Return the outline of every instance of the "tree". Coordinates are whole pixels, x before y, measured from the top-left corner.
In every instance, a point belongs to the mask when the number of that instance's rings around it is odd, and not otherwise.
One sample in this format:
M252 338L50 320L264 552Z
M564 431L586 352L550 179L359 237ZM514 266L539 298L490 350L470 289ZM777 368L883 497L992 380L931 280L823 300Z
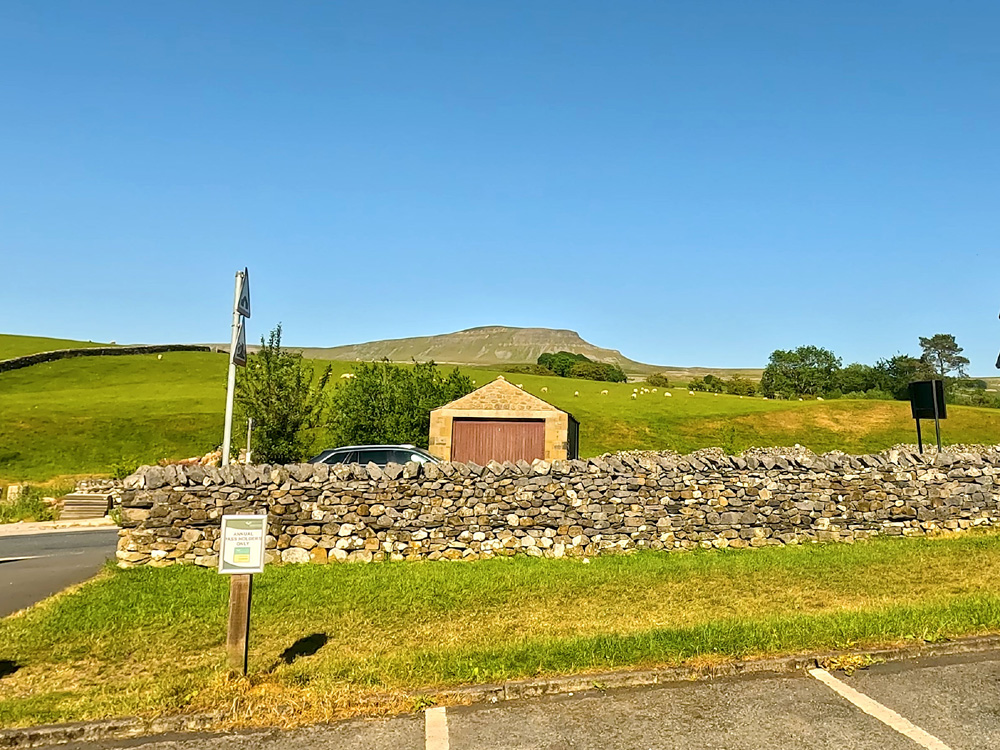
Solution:
M585 362L578 362L571 367L568 372L568 377L609 382L626 382L627 378L624 372L617 365L606 363L587 361Z
M581 362L592 362L589 358L584 355L563 351L553 353L544 353L537 359L537 364L551 370L561 377L570 377L569 372L574 365Z
M957 345L953 334L936 334L930 338L919 337L919 343L923 352L921 360L931 366L938 377L943 379L948 377L950 373L955 372L958 377L967 377L966 367L971 363L969 359L961 355L963 349Z
M821 395L837 388L837 376L841 367L841 361L832 351L814 346L801 346L794 350L776 350L771 354L761 380L761 390L765 396L772 397L777 394L786 397L806 395Z
M896 400L905 400L909 398L908 390L910 382L917 380L925 380L933 376L931 366L922 360L908 355L899 354L891 358L878 361L874 367L878 389L890 393Z
M840 371L838 377L839 389L844 393L863 393L878 388L878 372L871 366L860 363L852 363Z
M395 365L385 360L354 365L354 376L339 384L331 396L331 435L338 444L411 444L426 448L429 440L430 411L471 392L474 388L470 378L456 369L444 376L434 362L418 363L410 367Z
M261 337L261 350L247 358L247 366L239 370L236 385L236 402L242 417L254 419L253 450L254 457L267 463L290 463L306 459L310 443L308 431L319 426L322 422L326 400L324 392L330 377L330 366L326 367L318 376L313 367L298 354L284 350L281 346L282 328L280 324L270 332L267 342Z
M757 388L757 384L750 380L741 376L734 376L729 380L725 382L725 388L727 393L740 396L751 396L755 395Z

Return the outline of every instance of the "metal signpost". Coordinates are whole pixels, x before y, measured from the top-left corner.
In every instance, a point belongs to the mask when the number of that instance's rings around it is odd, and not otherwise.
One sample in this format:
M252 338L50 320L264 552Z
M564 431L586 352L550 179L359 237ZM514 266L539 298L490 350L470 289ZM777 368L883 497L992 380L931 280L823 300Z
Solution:
M932 380L930 381L917 381L909 384L909 390L912 415L916 422L919 451L923 453L920 419L934 419L938 450L939 454L942 448L941 439L940 420L948 418L945 401L944 384L943 380Z
M248 644L253 573L263 573L268 516L262 515L226 515L222 517L221 542L218 573L230 575L230 595L227 636L227 653L230 670L238 670L243 674L247 674Z
M224 467L230 463L230 455L232 432L232 420L234 403L236 366L246 366L247 359L244 320L250 318L250 293L248 269L236 273L230 354L224 435L221 462Z

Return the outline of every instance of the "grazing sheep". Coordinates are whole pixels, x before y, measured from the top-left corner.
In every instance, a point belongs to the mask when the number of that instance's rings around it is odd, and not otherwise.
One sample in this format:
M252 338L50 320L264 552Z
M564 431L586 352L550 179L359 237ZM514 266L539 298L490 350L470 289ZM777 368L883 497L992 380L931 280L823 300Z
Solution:
M653 389L652 387L652 392L654 393L658 392L658 389L654 387Z
M817 400L819 401L823 401L826 400L822 397L817 397Z
M689 391L689 395L694 395L694 391Z
M633 400L637 399L637 393L633 392L630 397Z
M797 400L802 401L803 401L803 398L801 397Z
M522 389L523 389L523 384L517 383L519 384L515 384L517 388Z
M665 397L672 397L672 393L668 392L670 391L665 391L664 394Z
M574 393L574 397L578 397L579 395L579 391L575 391Z
M609 394L609 391L605 389L600 392L600 395L605 396Z
M541 390L542 393L546 393L548 392L548 388L546 387L542 387Z
M638 388L634 388L633 391L633 393L637 393L638 392Z
M341 375L341 379L350 379L355 377L355 374L353 373L348 372Z
M712 393L714 394L712 395L717 397L720 394L716 393Z

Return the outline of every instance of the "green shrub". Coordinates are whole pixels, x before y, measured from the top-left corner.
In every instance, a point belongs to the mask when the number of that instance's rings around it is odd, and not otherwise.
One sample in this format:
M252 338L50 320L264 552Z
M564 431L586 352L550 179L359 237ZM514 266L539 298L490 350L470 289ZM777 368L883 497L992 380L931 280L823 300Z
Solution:
M3 500L0 504L0 523L12 523L22 521L48 521L55 520L56 516L55 509L44 501L45 492L37 487L25 486L18 497L13 501Z
M541 376L556 376L555 372L548 368L537 364L514 364L505 366L499 369L502 372L514 374L523 374Z
M140 460L135 458L127 458L123 457L118 460L113 462L111 468L111 474L112 478L122 480L134 473L141 464Z
M616 365L608 363L588 362L578 362L570 368L568 376L574 378L585 379L606 382L626 382L627 378L624 372Z
M660 373L654 373L646 378L646 383L652 387L665 388L671 388L670 383L668 378L664 375Z

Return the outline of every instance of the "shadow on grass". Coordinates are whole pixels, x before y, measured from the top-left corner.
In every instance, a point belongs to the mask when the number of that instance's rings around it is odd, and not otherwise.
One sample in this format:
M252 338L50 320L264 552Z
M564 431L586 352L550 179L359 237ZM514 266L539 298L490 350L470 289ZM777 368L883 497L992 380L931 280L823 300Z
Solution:
M272 671L282 662L288 665L292 664L295 660L301 657L310 656L315 654L327 643L329 639L326 633L313 633L313 634L300 638L280 654L278 662L277 660L268 671Z
M20 665L11 660L0 660L0 679L13 674L20 669Z

